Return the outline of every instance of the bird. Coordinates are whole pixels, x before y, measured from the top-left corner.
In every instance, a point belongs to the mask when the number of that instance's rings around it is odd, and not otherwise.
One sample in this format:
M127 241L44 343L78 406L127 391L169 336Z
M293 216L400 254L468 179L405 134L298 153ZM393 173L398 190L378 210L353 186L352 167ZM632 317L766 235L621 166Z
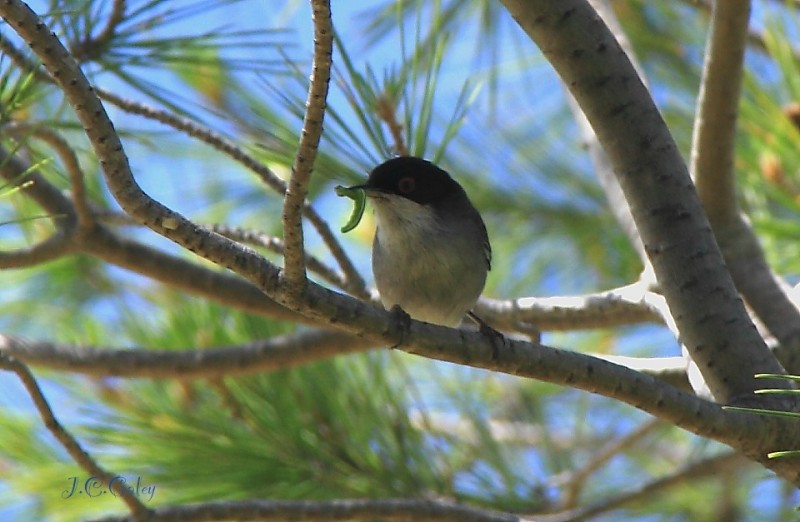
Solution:
M491 265L492 253L487 230L480 214L472 204L462 186L445 171L430 161L412 156L400 156L388 160L373 169L364 184L349 188L363 190L374 211L376 228L372 249L372 270L382 305L388 310L400 309L414 319L443 326L457 327L468 313L482 326L482 322L470 312L483 291Z

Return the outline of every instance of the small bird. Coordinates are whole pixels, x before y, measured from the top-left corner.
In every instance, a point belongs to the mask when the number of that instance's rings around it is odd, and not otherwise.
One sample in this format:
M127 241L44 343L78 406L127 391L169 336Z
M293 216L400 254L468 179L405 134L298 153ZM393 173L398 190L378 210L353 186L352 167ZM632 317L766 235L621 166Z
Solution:
M482 293L491 263L491 249L485 225L479 213L471 203L462 187L444 170L421 158L405 156L388 160L371 171L365 184L353 188L362 188L374 208L377 226L372 253L372 269L383 306L388 310L399 307L414 319L450 327L458 326Z

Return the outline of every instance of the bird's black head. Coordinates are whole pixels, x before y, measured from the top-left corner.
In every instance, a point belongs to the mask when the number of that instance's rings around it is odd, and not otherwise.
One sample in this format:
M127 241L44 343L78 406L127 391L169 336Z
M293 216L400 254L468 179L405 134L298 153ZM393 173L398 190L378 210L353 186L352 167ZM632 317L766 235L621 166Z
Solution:
M367 182L362 186L366 189L370 189L390 194L398 195L423 205L430 204L435 204L447 198L463 193L461 186L451 178L447 172L428 161L417 157L404 156L391 159L374 168L369 175Z

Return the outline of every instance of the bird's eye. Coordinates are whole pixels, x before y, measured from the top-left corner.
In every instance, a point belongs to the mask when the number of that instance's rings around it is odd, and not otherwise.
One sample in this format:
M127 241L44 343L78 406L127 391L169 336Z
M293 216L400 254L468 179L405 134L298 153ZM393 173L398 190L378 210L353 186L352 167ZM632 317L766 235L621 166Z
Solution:
M416 183L414 177L404 177L399 180L397 185L399 192L404 194L408 194L414 191Z

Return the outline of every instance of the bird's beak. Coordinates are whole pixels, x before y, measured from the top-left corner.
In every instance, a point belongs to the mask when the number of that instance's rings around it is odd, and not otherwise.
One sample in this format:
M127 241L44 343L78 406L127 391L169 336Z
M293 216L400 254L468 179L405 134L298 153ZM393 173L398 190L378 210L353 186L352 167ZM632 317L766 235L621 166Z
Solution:
M373 197L378 196L384 192L368 185L364 184L361 185L357 185L349 187L348 186L348 190L355 190L359 189L364 191L365 195L368 197Z

